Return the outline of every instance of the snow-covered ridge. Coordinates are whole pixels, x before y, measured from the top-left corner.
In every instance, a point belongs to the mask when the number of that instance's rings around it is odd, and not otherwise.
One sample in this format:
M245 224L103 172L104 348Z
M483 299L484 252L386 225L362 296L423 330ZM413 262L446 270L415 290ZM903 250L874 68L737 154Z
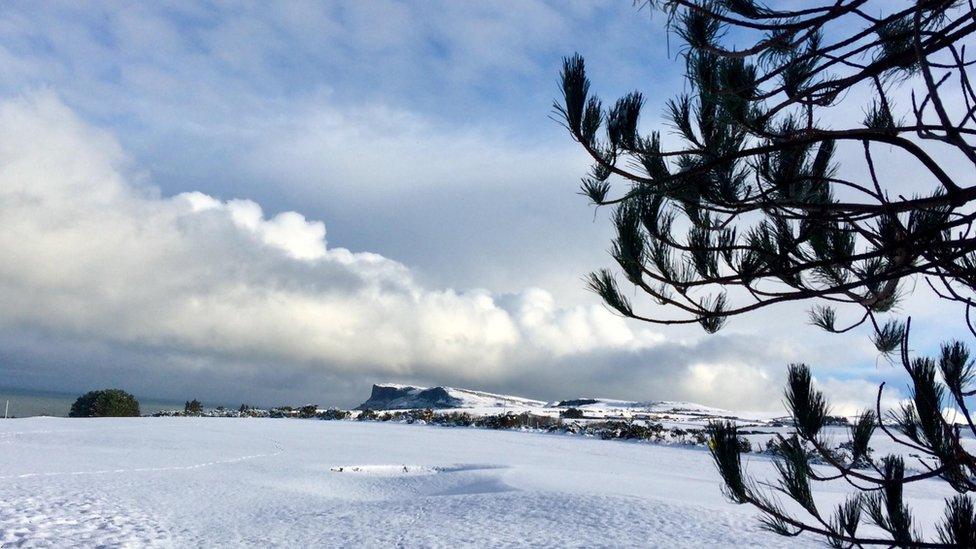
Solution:
M690 402L674 401L648 401L642 402L592 397L584 397L551 402L547 406L562 408L577 408L583 410L602 410L615 409L636 410L648 412L663 413L667 412L689 414L696 414L719 417L730 417L738 415L731 411Z
M511 408L544 407L546 402L512 396L441 386L428 388L394 384L374 384L369 399L357 407L357 409L392 410L427 408L437 409L450 408Z
M600 413L626 412L637 413L673 414L710 417L735 417L739 414L730 411L689 402L671 401L630 401L595 397L575 398L548 402L521 397L444 386L424 387L387 383L373 384L370 398L355 409L387 410L432 409L490 409L503 408L521 411L532 409L561 409L576 408L587 412Z

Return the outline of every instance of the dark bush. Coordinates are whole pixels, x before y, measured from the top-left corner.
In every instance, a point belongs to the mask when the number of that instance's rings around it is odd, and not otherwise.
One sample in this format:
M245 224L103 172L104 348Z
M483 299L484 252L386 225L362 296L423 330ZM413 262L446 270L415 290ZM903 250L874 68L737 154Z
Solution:
M356 419L360 421L371 420L375 420L378 418L378 414L374 411L369 408L362 410L359 414Z
M474 419L468 412L450 412L436 416L436 423L441 425L467 427L474 424Z
M186 401L184 410L185 414L190 415L198 415L202 413L202 406L201 402L196 399L190 401Z
M750 453L752 450L752 445L749 440L743 437L740 437L738 443L739 441L739 453Z
M91 391L80 397L75 401L70 410L69 417L136 417L140 416L139 402L130 394L120 389L104 389L106 390Z
M311 418L316 416L317 412L317 405L312 404L303 406L298 410L298 414L300 418Z
M595 404L599 402L598 400L590 398L585 398L581 399L576 399L559 401L556 405L558 407L574 407Z
M434 418L434 413L432 409L428 408L424 409L411 410L410 417L415 421L420 420L429 423L433 422Z
M279 406L281 407L276 407L269 410L269 417L274 418L289 418L297 416L297 411L290 406Z
M568 409L560 411L560 417L566 419L582 419L584 416L584 412L577 408L568 408Z
M563 423L560 418L547 415L543 415L528 413L527 413L521 415L525 416L525 422L524 426L533 429L545 430L551 432L562 429Z
M317 415L318 418L324 420L341 420L346 419L350 416L350 412L342 410L331 408L322 412Z
M505 414L486 416L475 420L475 425L492 429L514 429L527 427L531 427L537 422L536 417L526 412L517 414L512 412L506 412Z
M665 430L661 424L655 423L649 423L645 424L631 421L613 420L595 423L588 426L588 430L605 440L621 439L658 440L663 437Z
M431 408L424 409L414 409L402 410L391 412L384 412L377 417L381 421L392 421L403 422L411 424L418 422L429 423L437 423L437 418Z

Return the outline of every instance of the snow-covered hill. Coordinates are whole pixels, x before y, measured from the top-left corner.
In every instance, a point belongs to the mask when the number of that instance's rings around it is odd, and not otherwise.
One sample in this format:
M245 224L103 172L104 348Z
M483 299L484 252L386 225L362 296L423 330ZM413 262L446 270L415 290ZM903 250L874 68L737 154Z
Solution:
M715 417L729 417L736 416L735 412L688 402L670 401L655 401L639 402L602 398L576 398L565 400L557 401L549 405L553 407L567 408L571 407L586 410L606 410L617 409L663 413L669 412L705 415Z
M761 422L771 418L770 414L740 413L688 402L664 401L650 401L642 402L592 397L567 399L548 402L516 396L495 394L467 389L441 386L427 387L383 383L373 385L369 399L355 409L362 410L457 409L462 409L474 414L495 414L506 411L527 412L543 415L557 415L568 408L575 408L583 411L590 418L638 418L665 420L672 419L680 421L704 422L710 419L731 418Z
M451 408L528 408L545 406L545 402L524 398L442 386L429 388L392 384L374 384L369 399L356 408L358 409L387 410L396 410L426 408L438 409Z

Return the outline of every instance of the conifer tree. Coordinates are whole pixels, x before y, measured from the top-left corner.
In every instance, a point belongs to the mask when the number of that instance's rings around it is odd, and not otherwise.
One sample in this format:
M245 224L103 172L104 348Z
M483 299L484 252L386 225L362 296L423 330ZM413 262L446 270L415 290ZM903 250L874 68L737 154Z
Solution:
M856 420L850 434L850 455L841 458L826 447L823 431L830 408L824 395L812 386L809 366L790 365L786 395L796 434L780 441L779 483L766 489L743 474L735 424L712 424L710 446L730 500L759 508L767 528L783 535L821 534L834 546L976 547L976 514L971 494L976 486L976 458L961 445L961 428L944 420L943 407L954 407L976 437L966 398L976 393L971 355L964 342L947 342L936 357L909 356L909 320L893 312L903 295L919 282L960 311L960 321L976 336L971 316L976 288L976 90L971 79L976 13L972 0L829 0L773 8L754 0L652 0L646 4L666 15L668 27L680 40L687 84L667 105L664 123L671 133L642 132L643 95L637 90L607 105L592 92L584 59L578 54L564 60L560 83L562 96L554 105L558 119L594 161L580 188L594 205L611 207L615 233L610 252L625 281L650 299L634 300L608 268L588 275L588 284L613 310L629 318L662 325L699 324L708 334L720 330L730 318L787 302L808 303L810 323L837 334L865 327L878 351L899 361L911 379L911 404L883 414L879 399ZM939 478L960 494L946 501L945 519L936 527L939 539L923 540L901 495L907 483ZM877 429L920 457L925 473L910 473L899 454L870 461L866 444ZM851 484L853 496L831 513L816 506L812 483L841 479ZM880 162L923 175L912 181L890 180ZM837 472L821 476L811 467L811 449ZM776 494L795 501L806 517L787 511ZM865 113L859 121L839 114L854 103ZM858 526L867 523L877 528L868 534Z

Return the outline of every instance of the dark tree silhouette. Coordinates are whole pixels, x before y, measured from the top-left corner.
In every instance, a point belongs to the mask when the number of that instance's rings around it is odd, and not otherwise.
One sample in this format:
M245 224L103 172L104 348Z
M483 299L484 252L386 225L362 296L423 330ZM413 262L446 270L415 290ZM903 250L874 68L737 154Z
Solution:
M91 391L79 397L72 405L68 417L138 417L140 413L139 403L132 395L120 389L105 389L103 390Z
M201 414L203 409L202 404L199 400L195 399L185 402L184 413L188 415L197 415Z
M959 428L944 421L942 405L953 404L976 436L965 399L976 392L968 349L960 342L946 343L938 360L908 356L908 324L891 313L910 284L921 279L940 297L959 304L968 329L976 335L971 315L976 287L976 145L976 99L966 49L976 32L974 0L824 0L796 10L778 10L751 0L657 0L648 4L666 14L669 28L681 39L687 79L686 92L667 103L666 120L674 135L641 134L638 123L645 101L640 91L627 94L607 108L592 93L581 55L565 59L555 114L595 162L580 188L596 206L612 206L616 235L610 252L628 282L665 307L649 310L626 297L610 269L590 274L587 283L611 308L626 317L659 324L698 324L712 334L731 317L790 301L810 302L810 322L836 334L867 324L878 351L898 357L911 378L913 404L893 413L883 424L879 398L874 411L863 412L853 429L847 461L828 450L822 432L828 410L824 396L811 387L808 367L791 366L787 396L797 435L780 441L779 490L800 505L810 520L795 519L771 494L742 475L735 425L712 425L711 448L733 502L753 504L764 512L767 527L786 536L808 531L824 535L833 545L976 546L973 492L976 461L961 445ZM940 477L962 495L947 501L946 520L938 529L939 542L921 542L901 495L905 483ZM903 459L889 456L874 464L865 454L866 444L876 426L923 458L924 474L906 474ZM828 518L817 508L811 494L810 480L845 479L858 493ZM823 477L810 466L809 447L838 473ZM881 161L912 174L912 181L886 181ZM853 121L838 111L859 102L864 119ZM860 536L857 525L872 522L883 535ZM836 157L864 159L841 167Z

